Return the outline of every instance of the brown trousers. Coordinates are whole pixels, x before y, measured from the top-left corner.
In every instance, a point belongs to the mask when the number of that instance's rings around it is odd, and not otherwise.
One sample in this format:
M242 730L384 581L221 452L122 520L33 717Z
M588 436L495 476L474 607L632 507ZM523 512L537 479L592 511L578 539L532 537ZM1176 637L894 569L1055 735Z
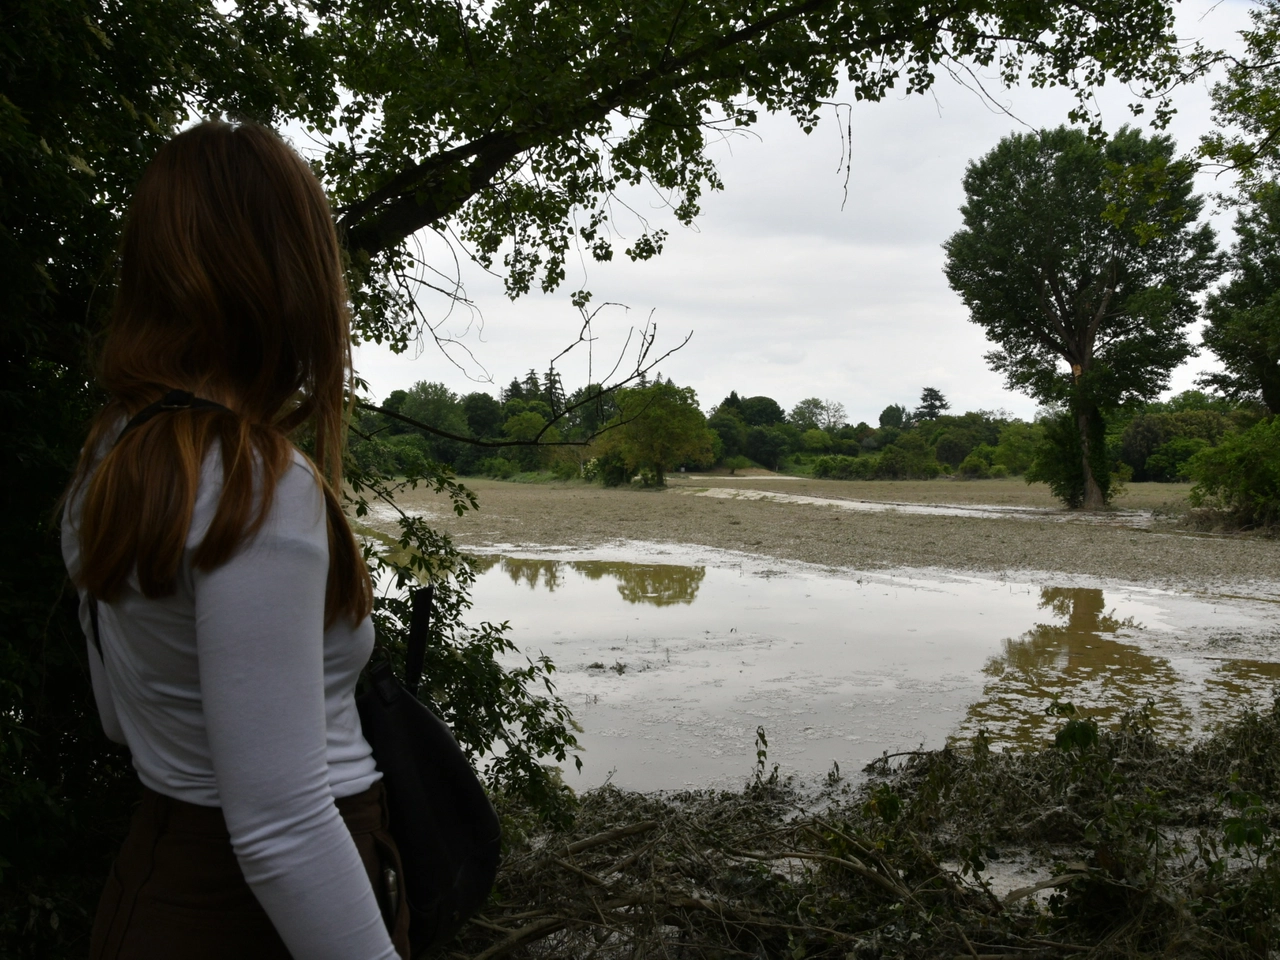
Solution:
M290 960L289 952L245 880L232 849L221 810L178 801L144 788L144 795L103 891L92 930L90 960ZM402 887L393 910L384 874L391 867L398 879L403 877L398 851L389 832L384 789L380 781L360 794L336 800L336 805L354 839L399 955L407 960L409 914Z

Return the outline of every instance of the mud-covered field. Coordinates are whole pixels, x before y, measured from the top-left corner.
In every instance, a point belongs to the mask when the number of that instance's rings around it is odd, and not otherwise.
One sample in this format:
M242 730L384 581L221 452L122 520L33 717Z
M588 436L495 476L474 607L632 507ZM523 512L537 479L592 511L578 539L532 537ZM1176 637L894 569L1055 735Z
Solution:
M1186 508L1186 486L1165 484L1131 484L1110 513L1092 516L1059 511L1044 485L1028 485L1019 480L860 482L790 479L771 476L676 475L665 489L607 488L579 483L517 483L470 479L466 482L479 496L480 510L456 518L441 498L423 491L405 491L398 500L406 509L426 512L463 547L592 546L623 540L700 545L824 565L861 569L926 567L988 572L1050 571L1183 589L1198 588L1270 594L1280 590L1280 541L1263 537L1210 535L1186 529L1177 522ZM957 505L953 513L915 513L910 504ZM856 500L905 505L874 512ZM983 511L978 505L991 505L1004 511Z

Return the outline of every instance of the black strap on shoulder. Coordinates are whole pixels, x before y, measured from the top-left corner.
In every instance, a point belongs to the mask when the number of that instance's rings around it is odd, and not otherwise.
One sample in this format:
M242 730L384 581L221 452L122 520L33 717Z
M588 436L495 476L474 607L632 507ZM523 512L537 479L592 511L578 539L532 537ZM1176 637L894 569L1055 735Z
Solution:
M92 639L101 659L105 660L100 637L99 619L98 602L96 597L89 595L89 610L92 629Z
M162 413L166 412L193 409L208 409L229 410L225 406L213 401L197 397L189 391L175 389L169 391L160 399L139 411L125 426L117 438L117 444L121 437Z
M163 412L191 409L210 409L229 410L224 405L205 399L197 397L189 391L174 389L169 391L159 400L147 406L129 420L116 439L115 444L125 435ZM89 595L89 608L94 644L99 653L100 659L104 657L100 634L98 602L97 598Z
M405 666L405 687L411 695L416 696L424 667L426 643L428 636L434 596L434 585L429 585L424 588L414 589L411 594L412 609Z

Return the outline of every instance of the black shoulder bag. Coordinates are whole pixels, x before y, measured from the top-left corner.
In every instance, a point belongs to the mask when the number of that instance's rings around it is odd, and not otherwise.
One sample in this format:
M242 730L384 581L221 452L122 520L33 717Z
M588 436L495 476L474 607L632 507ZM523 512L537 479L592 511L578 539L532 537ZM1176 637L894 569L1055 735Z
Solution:
M501 844L500 821L479 780L446 724L416 697L423 668L434 589L430 586L413 591L405 683L401 685L385 658L373 664L368 673L369 689L356 699L363 730L384 779L392 833L400 853L405 874L404 891L410 910L410 945L413 958L452 937L487 898L496 876Z
M362 727L384 781L392 835L396 842L405 874L403 892L409 906L411 955L415 958L452 937L487 898L496 876L501 844L500 821L478 777L446 724L416 697L423 669L434 590L431 586L413 591L405 683L401 685L385 658L368 668L368 689L356 699ZM197 408L227 408L176 389L132 418L121 432L120 437L164 411ZM89 598L94 644L102 656L96 598Z

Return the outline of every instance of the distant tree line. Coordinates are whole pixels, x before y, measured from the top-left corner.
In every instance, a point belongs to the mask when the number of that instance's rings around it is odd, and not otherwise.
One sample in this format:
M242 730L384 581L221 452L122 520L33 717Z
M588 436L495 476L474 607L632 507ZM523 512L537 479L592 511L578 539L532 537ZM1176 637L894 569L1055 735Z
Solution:
M1023 477L1027 482L1044 482L1062 496L1078 474L1075 419L1060 407L1044 407L1031 422L984 409L955 415L940 389L925 386L915 407L894 403L881 410L877 425L848 423L842 403L808 397L787 411L771 396L730 394L704 415L694 390L660 377L612 392L593 384L566 395L555 370L540 376L532 370L494 396L481 390L458 396L440 383L424 382L390 393L381 408L423 425L419 427L379 412L363 411L352 426L351 455L363 468L408 475L436 464L463 474L508 479L526 475L661 487L670 471L760 467L819 478L854 480ZM1103 419L1096 462L1109 492L1124 482L1197 481L1198 502L1222 504L1256 521L1273 508L1257 504L1241 509L1239 460L1255 461L1280 438L1270 426L1272 412L1254 393L1232 397L1190 389L1164 402L1135 403L1110 410ZM485 448L465 439L502 442L540 440L537 444ZM1062 497L1069 507L1082 505L1078 498ZM463 438L449 440L426 426Z

